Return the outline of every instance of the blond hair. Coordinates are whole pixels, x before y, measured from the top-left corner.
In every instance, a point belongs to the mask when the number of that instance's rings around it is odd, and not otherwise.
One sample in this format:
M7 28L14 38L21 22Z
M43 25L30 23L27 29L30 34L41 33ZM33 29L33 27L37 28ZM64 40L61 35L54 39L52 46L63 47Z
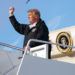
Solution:
M40 17L40 13L38 9L30 9L29 8L28 13L31 12L33 12Z

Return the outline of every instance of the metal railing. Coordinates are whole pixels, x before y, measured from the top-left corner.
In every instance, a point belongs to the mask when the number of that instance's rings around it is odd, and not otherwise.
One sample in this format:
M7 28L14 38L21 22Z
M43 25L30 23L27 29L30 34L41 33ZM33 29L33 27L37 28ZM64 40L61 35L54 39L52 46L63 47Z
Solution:
M8 47L14 49L21 51L23 51L23 48L21 48L8 44L1 42L0 41L0 45L3 46Z
M27 44L27 46L29 46L31 42L35 42L47 44L53 45L51 44L56 45L65 47L69 48L67 47L71 48L75 48L75 46L71 45L65 45L57 43L53 43L50 41L46 41L34 39L30 39ZM26 53L27 55L27 50L25 51Z
M69 48L67 47L71 48L75 48L75 46L71 45L65 45L57 43L53 43L50 41L46 41L34 39L30 39L27 44L27 46L29 46L31 42L35 42L47 44L56 45L65 47ZM24 48L20 48L15 46L4 43L0 42L0 45L3 46L15 49L21 51L25 51Z
M75 48L75 46L65 45L57 43L52 43L51 41L47 42L49 41L45 41L34 39L30 39L27 44L27 46L29 46L31 42L35 42L47 44L51 44L55 45L68 47L71 48Z

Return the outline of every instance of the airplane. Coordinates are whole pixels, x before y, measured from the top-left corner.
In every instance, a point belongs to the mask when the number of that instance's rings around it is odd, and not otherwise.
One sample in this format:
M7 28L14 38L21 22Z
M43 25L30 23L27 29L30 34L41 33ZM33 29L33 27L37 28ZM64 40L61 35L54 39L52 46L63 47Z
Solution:
M49 37L49 38L51 41L51 42L55 43L59 43L65 45L69 45L70 47L61 46L57 45L52 45L52 54L51 52L52 56L52 59L61 61L70 63L74 63L75 65L75 26L69 26L71 27L67 27L60 29L50 32Z
M58 74L59 71L57 70L59 69L60 71L61 71L61 75L69 75L72 73L70 72L74 73L75 72L71 69L75 69L75 48L74 50L75 46L75 35L74 30L75 32L75 26L69 26L71 27L66 27L61 29L55 30L50 32L49 35L50 43L52 43L51 59L52 60L48 59L47 60L47 55L48 51L46 50L48 50L48 46L47 44L38 46L30 49L30 52L26 55L25 56L25 52L22 59L18 59L19 56L21 56L21 52L19 49L18 51L16 47L15 48L16 50L13 51L11 49L13 49L14 49L12 45L11 47L9 46L11 45L5 46L6 45L2 46L0 43L0 75L35 75L35 72L33 71L36 71L38 75L41 75L41 73L44 75L47 73L49 73L46 75L50 75L50 70L52 69L52 71L55 71L51 73L53 74L51 75L54 75L54 73L56 70ZM2 49L7 49L10 47L11 48L9 52L9 50L6 50L8 51ZM59 66L62 68L60 69L57 67ZM61 70L66 70L65 71L65 74L63 71ZM66 74L67 72L67 68L68 70L68 74ZM62 67L62 64L64 67L64 69ZM63 45L58 45L58 44L62 44ZM53 69L51 67L50 66L53 66L53 68ZM28 67L26 66L31 65ZM55 67L53 65L57 66ZM46 66L45 67L45 68L42 67ZM42 70L46 69L45 70L45 71ZM6 48L4 47L8 47L7 48ZM47 63L45 64L42 63ZM29 69L29 73L28 71ZM71 74L73 75L75 74ZM74 67L71 67L72 66Z

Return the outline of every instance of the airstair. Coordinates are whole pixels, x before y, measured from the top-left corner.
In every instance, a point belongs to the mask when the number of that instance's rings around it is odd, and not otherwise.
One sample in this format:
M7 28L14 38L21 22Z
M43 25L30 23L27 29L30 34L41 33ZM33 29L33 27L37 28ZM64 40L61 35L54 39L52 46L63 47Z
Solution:
M23 49L21 48L16 47L11 45L0 42L0 75L75 75L75 63L74 59L75 61L74 57L75 58L74 54L73 52L73 57L71 53L72 58L71 56L70 58L67 54L63 54L59 52L61 56L55 57L57 55L53 55L56 53L53 53L54 52L56 52L52 50L52 52L51 57L52 55L52 59L48 59L48 44L51 44L56 45L55 43L48 42L44 41L31 39L31 40L30 39L27 45L29 45L31 41L39 42L46 43L46 44L35 47L30 49L30 51L26 50L22 58L23 59L18 59L18 57L22 56L22 53ZM68 46L67 45L65 46L70 47L72 46ZM59 45L63 46L60 44L56 44Z

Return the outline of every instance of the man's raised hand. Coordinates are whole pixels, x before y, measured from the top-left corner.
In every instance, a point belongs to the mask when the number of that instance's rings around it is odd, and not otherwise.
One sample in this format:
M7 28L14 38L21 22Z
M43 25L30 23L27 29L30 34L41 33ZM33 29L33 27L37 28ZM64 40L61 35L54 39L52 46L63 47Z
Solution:
M15 10L14 7L10 7L9 10L9 16L12 16L13 15Z

